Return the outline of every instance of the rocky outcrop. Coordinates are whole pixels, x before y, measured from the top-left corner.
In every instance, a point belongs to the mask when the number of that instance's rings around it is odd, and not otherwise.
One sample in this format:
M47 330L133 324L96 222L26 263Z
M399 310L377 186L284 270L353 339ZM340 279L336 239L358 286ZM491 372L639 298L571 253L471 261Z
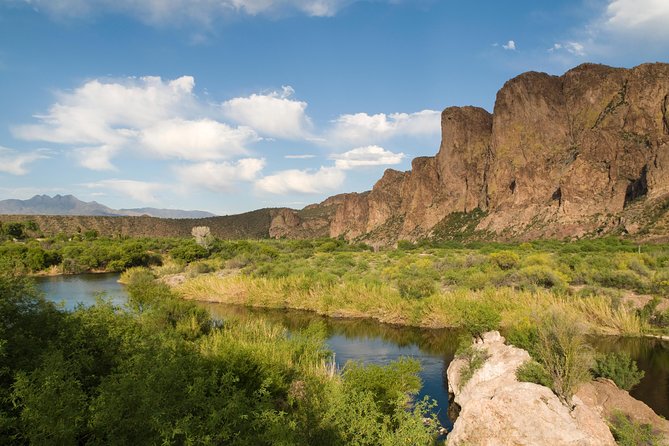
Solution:
M475 349L487 351L488 357L482 367L476 371L467 382L463 383L461 373L466 360L458 357L449 365L447 373L450 393L454 394L454 401L461 409L448 438L448 445L530 446L552 445L585 445L612 446L616 444L606 423L596 411L587 405L577 396L573 398L573 408L567 407L546 387L531 383L518 382L515 375L516 368L531 358L526 351L504 344L504 338L497 332L489 332L484 335L482 340L473 345Z
M453 214L477 215L474 228L479 236L500 239L528 239L540 237L578 237L628 231L665 237L667 230L652 233L657 221L666 220L669 200L669 64L655 63L626 69L590 64L581 65L559 77L530 71L508 81L497 94L493 113L474 107L449 107L442 112L442 142L437 156L416 158L409 172L387 171L369 193L340 195L334 202L330 199L318 206L336 207L329 225L329 235L335 237L398 240L459 233L446 226L468 219L452 219Z
M618 414L622 414L638 424L644 424L652 426L653 430L661 434L664 438L665 443L669 442L669 421L659 416L646 404L632 397L628 392L618 388L615 383L607 379L600 378L585 384L580 387L576 394L584 403L594 409L603 418L609 420L613 418Z

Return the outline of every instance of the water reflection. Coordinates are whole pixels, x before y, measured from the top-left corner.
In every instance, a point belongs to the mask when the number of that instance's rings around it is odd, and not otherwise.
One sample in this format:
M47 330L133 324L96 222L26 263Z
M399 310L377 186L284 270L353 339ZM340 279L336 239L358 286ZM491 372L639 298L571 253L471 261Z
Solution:
M385 364L404 356L409 356L418 360L421 365L420 377L424 383L418 398L428 395L437 401L438 418L443 425L450 429L452 424L447 415L448 405L448 385L446 375L446 370L452 359L457 348L460 332L452 330L426 330L408 327L399 327L381 324L372 320L358 319L338 319L328 318L305 311L256 309L212 303L200 303L216 317L223 320L233 318L243 320L262 318L274 323L280 324L290 330L299 330L316 321L321 321L326 327L328 347L334 352L337 365L342 368L348 360L358 360L370 363Z
M252 309L221 304L199 303L204 307L208 308L214 317L222 319L230 318L251 319L261 317L284 326L289 330L295 330L305 327L315 321L323 321L328 335L327 345L336 355L337 365L342 366L349 360L359 360L384 364L403 356L412 356L419 360L422 366L421 376L424 385L420 396L429 395L438 401L439 417L445 426L450 426L447 415L448 402L446 374L445 370L452 359L458 344L459 333L452 330L431 330L385 325L371 320L355 319L331 319L307 312L291 310ZM669 343L658 339L635 338L598 337L590 340L596 349L603 352L623 351L629 354L646 374L640 384L630 393L647 404L662 416L669 417ZM94 304L96 293L104 292L113 303L120 306L125 304L127 297L124 287L117 282L119 274L87 274L74 276L45 277L37 279L38 286L50 300L64 303L64 309L71 310L79 304L89 306Z
M629 394L646 403L657 413L665 417L669 417L669 343L658 339L602 337L590 340L595 349L602 352L626 352L632 359L636 360L639 368L645 371L645 376L641 381Z
M70 311L74 310L78 304L87 307L95 304L97 296L102 296L106 299L111 301L114 305L123 306L127 300L127 294L123 285L118 284L119 274L113 273L107 273L103 274L86 274L65 276L40 277L35 279L38 287L45 295L48 299L57 303L62 303L65 310Z

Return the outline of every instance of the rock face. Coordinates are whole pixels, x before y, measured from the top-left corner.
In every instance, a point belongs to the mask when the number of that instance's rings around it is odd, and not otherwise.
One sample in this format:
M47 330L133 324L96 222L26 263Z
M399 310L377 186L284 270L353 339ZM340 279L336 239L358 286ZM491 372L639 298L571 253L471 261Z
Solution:
M483 337L483 341L475 344L474 348L486 350L489 356L483 366L463 385L460 374L466 360L457 358L450 364L447 372L450 392L454 394L454 401L462 408L448 439L448 445L460 445L515 446L526 445L615 446L615 442L607 425L598 413L577 397L573 398L574 409L570 410L548 388L532 383L521 383L516 380L515 369L530 358L526 351L506 345L498 332L488 332Z
M345 194L316 206L336 207L329 222L329 236L391 240L438 236L457 220L454 216L476 212L477 221L466 221L481 235L494 238L525 239L540 237L576 237L634 230L661 237L669 232L663 227L652 233L657 221L666 219L669 201L669 64L655 63L624 69L591 64L580 65L561 76L532 72L522 74L506 83L498 93L493 114L477 107L449 107L442 112L442 142L437 156L416 158L409 172L388 170L369 193Z
M617 413L621 412L635 422L641 424L647 424L653 426L654 430L662 434L665 442L669 441L669 421L659 416L648 406L644 403L632 397L628 392L618 388L611 380L601 378L585 384L580 387L576 395L586 404L591 407L605 419L609 419Z

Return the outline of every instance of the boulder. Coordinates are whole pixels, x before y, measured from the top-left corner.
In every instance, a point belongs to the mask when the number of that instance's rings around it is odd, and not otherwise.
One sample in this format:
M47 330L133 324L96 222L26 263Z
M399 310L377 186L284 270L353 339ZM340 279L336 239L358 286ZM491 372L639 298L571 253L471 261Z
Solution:
M504 338L497 332L488 332L473 347L487 352L488 358L466 383L462 383L461 372L466 360L457 357L449 366L447 373L449 390L454 396L453 400L461 409L452 429L447 438L449 446L461 445L510 446L530 445L535 446L549 445L554 446L615 446L615 442L607 425L598 412L586 404L576 395L572 400L573 407L566 407L549 388L532 383L518 382L515 375L516 369L531 358L526 351L506 344Z

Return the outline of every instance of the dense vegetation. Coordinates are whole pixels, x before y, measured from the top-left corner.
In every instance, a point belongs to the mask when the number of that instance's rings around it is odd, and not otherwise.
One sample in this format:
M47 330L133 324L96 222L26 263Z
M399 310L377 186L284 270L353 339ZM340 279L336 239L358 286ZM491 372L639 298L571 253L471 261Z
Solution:
M64 313L42 298L26 279L3 273L0 277L0 444L108 444L363 445L433 444L433 436L422 420L431 405L426 401L408 404L420 385L416 361L402 360L386 367L349 364L341 371L334 370L324 347L323 326L317 324L288 336L284 328L261 321L214 321L204 309L176 297L166 286L153 280L145 271L135 271L129 279L129 309L122 311L102 301L90 308Z
M335 239L230 241L210 238L205 245L190 238L113 239L100 237L93 231L49 238L36 238L40 231L33 222L4 224L0 232L6 240L0 244L0 257L19 273L75 273L89 271L122 271L135 266L151 266L156 276L181 275L188 280L176 289L186 298L259 306L300 308L330 315L371 317L386 322L428 327L464 326L476 330L525 328L533 323L533 314L544 307L557 306L587 324L590 332L630 335L666 332L669 328L669 316L666 298L669 294L669 245L637 245L614 238L571 242L545 241L517 244L479 243L399 242L397 247L375 252L366 244L351 244Z

